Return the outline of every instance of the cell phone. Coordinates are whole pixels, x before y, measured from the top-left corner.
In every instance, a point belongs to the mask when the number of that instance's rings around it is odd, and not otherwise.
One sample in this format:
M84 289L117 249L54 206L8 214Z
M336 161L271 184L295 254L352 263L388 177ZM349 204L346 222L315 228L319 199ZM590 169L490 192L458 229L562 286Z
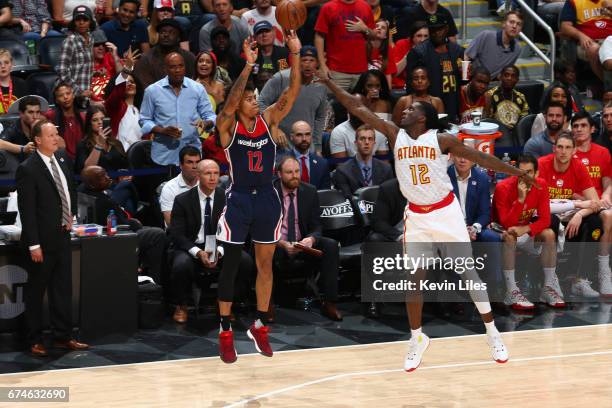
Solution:
M110 128L111 126L111 122L110 118L106 117L104 119L103 117L102 127L103 129Z

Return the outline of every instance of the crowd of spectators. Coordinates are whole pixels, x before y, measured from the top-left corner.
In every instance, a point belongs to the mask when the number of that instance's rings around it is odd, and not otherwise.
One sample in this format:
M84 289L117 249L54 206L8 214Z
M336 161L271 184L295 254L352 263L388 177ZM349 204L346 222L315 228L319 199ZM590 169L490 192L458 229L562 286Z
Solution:
M602 295L612 295L608 252L612 225L612 104L608 103L595 117L586 112L575 65L562 54L555 67L556 80L532 101L520 89L521 72L516 63L523 49L519 37L525 20L516 8L504 14L499 30L485 30L461 46L453 14L435 0L406 1L364 0L304 0L309 17L298 33L303 45L300 51L301 90L293 107L279 126L291 144L277 154L278 173L277 190L286 202L283 237L273 258L276 270L291 268L297 257L321 272L322 314L336 321L343 318L334 306L338 296L338 242L322 234L316 190L335 189L351 200L364 187L381 186L371 224L358 235L377 242L401 240L400 194L394 176L391 149L383 135L341 109L315 77L324 76L360 98L363 104L381 118L399 125L403 112L415 102L429 102L451 124L469 123L474 112L498 124L511 142L519 167L540 175L541 190L512 177L491 187L497 180L465 159L449 161L449 174L465 215L466 227L474 241L504 242L504 254L490 274L505 277L508 306L527 309L534 305L515 283L513 254L518 247L542 256L544 279L541 300L555 307L564 305L563 290L555 272L556 252L538 247L537 243L554 243L563 231L551 224L559 200L566 200L573 206L560 218L569 240L602 229L597 273L593 277L582 274L567 284L573 293L594 297L589 277ZM56 68L57 80L50 91L54 104L39 96L28 95L28 84L14 72L12 52L0 47L0 115L14 114L14 124L4 123L0 148L22 163L36 148L30 133L35 122L43 116L56 125L60 136L59 148L75 174L82 174L80 192L105 200L101 212L112 209L139 234L142 263L158 282L168 286L177 322L185 323L195 268L218 269L222 259L212 261L204 250L207 236L214 234L224 198L221 190L232 173L213 127L231 86L244 67L243 45L250 37L259 50L251 78L261 112L277 101L289 84L289 54L282 29L275 17L275 0L205 0L185 4L170 0L71 1L0 0L0 41L44 43L47 37L64 36ZM560 34L576 45L578 58L589 63L596 83L589 83L589 93L612 97L605 85L612 58L612 20L607 0L572 0L544 4L560 15ZM122 176L120 171L134 167L129 151L150 142L147 158L163 175L144 192L133 176ZM324 254L322 259L301 253L286 243L311 239ZM168 268L150 266L158 261L161 246L170 247ZM252 276L253 263L246 250L240 272ZM534 114L526 135L518 136L521 121ZM506 231L502 234L487 227L494 220ZM463 64L470 60L469 79L463 77ZM145 200L146 219L136 220Z

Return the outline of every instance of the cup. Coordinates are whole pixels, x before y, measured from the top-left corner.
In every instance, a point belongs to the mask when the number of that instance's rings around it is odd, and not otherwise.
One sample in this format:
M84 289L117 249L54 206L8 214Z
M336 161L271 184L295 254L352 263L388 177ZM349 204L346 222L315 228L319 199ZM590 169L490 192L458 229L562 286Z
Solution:
M471 62L471 61L462 60L462 80L466 81L469 80L469 69Z
M471 116L472 122L474 126L480 126L482 114L482 112L478 111L473 111L472 113L471 111Z

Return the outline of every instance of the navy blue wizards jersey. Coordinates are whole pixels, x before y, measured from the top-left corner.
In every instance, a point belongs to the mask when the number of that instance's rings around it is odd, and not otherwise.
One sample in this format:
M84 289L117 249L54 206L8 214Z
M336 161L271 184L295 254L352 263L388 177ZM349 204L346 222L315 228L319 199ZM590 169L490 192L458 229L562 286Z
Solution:
M230 166L230 173L233 185L243 187L250 187L259 186L272 183L276 152L276 145L272 139L269 128L262 115L257 115L253 131L248 131L242 123L237 120L233 135L232 140L225 150L225 154Z

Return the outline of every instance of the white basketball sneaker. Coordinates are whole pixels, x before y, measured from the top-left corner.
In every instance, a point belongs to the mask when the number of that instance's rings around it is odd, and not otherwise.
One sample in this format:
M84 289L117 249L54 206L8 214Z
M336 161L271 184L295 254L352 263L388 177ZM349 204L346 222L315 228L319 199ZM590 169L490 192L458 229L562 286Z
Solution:
M599 292L595 291L591 286L591 282L586 279L578 279L571 285L571 291L572 295L582 297L594 298L599 296Z
M508 291L504 300L504 304L510 307L515 310L530 310L535 308L534 304L527 299L519 290L513 290L512 292Z
M540 297L540 301L546 303L548 306L556 308L562 308L566 306L566 305L561 295L555 289L550 286L544 286L541 293Z
M487 335L487 342L489 345L492 355L493 359L498 363L504 363L508 361L509 356L508 351L502 339L500 334L496 334L494 335Z
M416 370L419 366L421 362L422 357L426 349L428 348L430 341L429 337L422 332L419 336L413 337L409 340L408 347L408 351L405 359L404 368L406 372L410 372Z

